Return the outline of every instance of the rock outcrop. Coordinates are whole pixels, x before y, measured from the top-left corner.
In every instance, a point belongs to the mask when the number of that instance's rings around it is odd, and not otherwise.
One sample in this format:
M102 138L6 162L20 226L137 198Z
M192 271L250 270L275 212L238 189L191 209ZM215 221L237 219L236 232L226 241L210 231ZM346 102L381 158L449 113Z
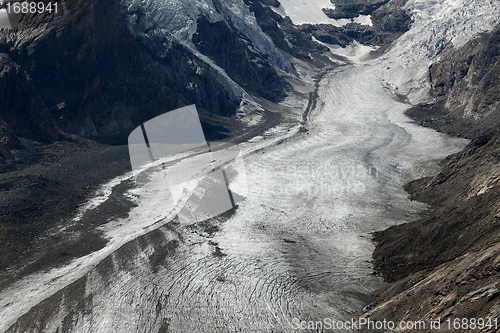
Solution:
M279 2L258 0L254 1L244 0L254 14L259 25L265 33L269 36L277 47L299 59L308 60L314 60L320 63L323 59L328 63L326 54L330 50L325 46L314 41L314 39L324 43L345 47L355 41L367 45L378 46L388 46L401 35L410 29L412 22L411 17L402 9L407 0L373 0L369 6L365 1L355 3L347 2L344 10L349 12L341 17L353 18L365 14L371 14L372 26L350 23L340 27L329 24L304 24L296 27L288 17L282 17L269 7L279 7ZM340 18L331 14L331 10L324 9L325 14L333 18ZM387 50L383 47L381 51Z
M4 121L0 119L0 166L5 165L12 163L15 159L14 155L12 154L12 150L20 150L24 148L22 144L16 135L15 135ZM1 167L0 171L2 171Z
M237 83L249 91L271 100L277 101L281 98L285 97L285 92L283 88L286 87L284 80L278 76L274 68L267 62L265 57L251 51L247 44L250 45L250 41L244 41L227 23L222 21L211 23L207 18L202 16L197 20L197 31L193 36L192 40L198 50L209 57L219 66L225 69L226 73Z
M269 7L279 7L281 3L271 0L263 0L255 1L245 0L245 2L253 13L259 26L272 40L275 46L283 51L299 59L308 61L325 57L324 54L330 50L326 47L313 41L310 29L306 28L310 25L295 26L289 17L283 17ZM342 36L343 46L348 39Z
M337 44L343 47L355 40L363 44L377 46L387 46L411 28L412 20L410 16L403 8L408 0L383 0L361 1L335 1L336 9L324 9L325 14L330 17L335 19L346 18L354 18L360 15L371 15L372 26L366 26L356 23L350 23L342 27L337 27L331 26L327 28L328 34L341 42L339 43L332 40L328 41L316 31L315 37L324 42ZM349 41L342 41L342 36L348 37Z
M194 102L205 112L225 116L234 114L242 95L229 94L220 73L213 70L202 70L209 67L186 47L169 39L167 34L153 36L162 49L157 51L146 47L132 34L123 17L118 0L106 1L85 0L80 2L64 16L58 16L47 22L2 32L0 38L2 56L0 60L0 87L3 91L0 100L0 115L17 135L44 142L53 142L59 139L60 130L105 142L116 143L126 142L127 136L136 125L157 115Z
M460 49L455 49L450 45L443 52L439 60L431 65L429 69L429 77L431 84L430 94L435 99L435 103L416 107L408 111L408 116L418 120L422 125L431 127L447 133L473 138L485 131L492 125L500 121L500 27L491 34L484 34L475 39L470 41Z
M4 120L17 135L45 142L52 142L58 139L58 130L55 122L44 102L33 80L27 72L16 63L8 53L0 53L0 118Z

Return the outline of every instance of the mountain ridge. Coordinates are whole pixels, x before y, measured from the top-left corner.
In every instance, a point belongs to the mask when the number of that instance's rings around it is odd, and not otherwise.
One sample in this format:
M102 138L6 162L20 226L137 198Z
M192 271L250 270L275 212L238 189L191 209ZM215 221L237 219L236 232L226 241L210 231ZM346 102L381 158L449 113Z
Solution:
M375 268L389 284L374 295L379 298L363 316L375 319L390 318L396 322L403 320L430 320L441 318L442 323L446 318L497 318L500 314L500 290L497 282L500 277L499 252L500 232L500 128L498 104L500 97L495 91L499 87L495 83L498 78L488 81L489 77L498 70L498 36L499 28L470 41L460 48L451 48L444 51L437 62L430 65L431 95L436 98L436 105L424 104L409 110L407 114L426 126L451 134L472 138L471 143L463 150L444 161L442 171L435 176L412 181L405 186L411 198L431 205L427 216L414 222L392 227L374 234L374 240L377 244L373 256ZM470 105L469 115L464 111L464 105ZM491 86L484 84L491 81Z

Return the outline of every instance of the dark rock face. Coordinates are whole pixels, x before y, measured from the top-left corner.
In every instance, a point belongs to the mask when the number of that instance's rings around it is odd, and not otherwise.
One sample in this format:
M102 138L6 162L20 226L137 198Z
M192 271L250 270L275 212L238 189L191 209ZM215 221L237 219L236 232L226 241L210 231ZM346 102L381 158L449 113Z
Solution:
M371 13L371 19L374 26L379 35L381 40L388 40L393 41L409 30L413 22L410 16L401 8L406 4L407 0L392 0Z
M198 27L197 32L193 37L193 42L199 51L211 58L218 66L222 67L233 80L243 87L265 98L276 101L285 96L285 81L278 76L276 72L262 56L251 51L242 39L226 22L219 22L211 23L204 17L200 17L197 22Z
M355 23L350 23L342 27L321 25L321 27L313 27L313 35L319 40L329 43L337 44L344 47L355 40L365 45L382 46L388 46L395 40L410 29L412 22L411 17L402 8L405 4L407 0L402 0L380 1L376 0L372 2L374 3L361 1L347 2L344 7L340 4L340 8L345 8L340 16L331 14L333 13L325 9L325 14L334 19L345 18L353 18L362 15L371 15L373 26L365 26Z
M431 65L429 69L429 76L431 83L431 89L430 93L436 100L435 104L416 107L408 112L410 116L418 120L424 125L452 134L458 134L472 138L487 130L493 124L500 122L500 65L498 61L500 57L500 28L493 33L482 35L468 43L458 50L450 47L443 52L440 61Z
M17 137L10 129L4 121L0 120L0 149L22 149L23 146Z
M182 46L163 39L159 42L171 44L170 49L164 50L160 60L153 49L145 50L128 29L123 19L118 0L103 1L87 0L79 3L67 16L55 18L47 25L25 30L21 33L5 32L3 36L3 48L7 54L1 58L2 74L0 78L0 86L4 91L0 106L0 115L17 135L45 142L55 142L59 137L59 130L112 143L126 142L127 136L136 125L157 115L191 103L196 103L202 108L216 114L229 115L239 103L237 96L230 96L215 76L208 73L201 73L188 62L199 60ZM193 81L191 87L186 84Z
M299 59L309 61L313 59L321 58L322 54L330 51L326 47L311 40L311 34L302 27L298 27L293 24L289 17L284 18L272 10L269 6L277 7L281 4L263 0L255 1L245 0L245 3L254 14L257 22L261 28L263 32L267 34L278 48Z
M5 53L0 53L0 118L4 119L18 135L44 142L52 142L58 139L58 130L55 123L34 84L32 79L29 78L27 73L18 65Z
M280 6L281 5L279 1L277 0L260 0L261 3L268 6L276 7L276 8Z
M20 150L24 148L22 144L17 137L11 130L4 121L0 119L0 166L9 164L16 159L11 152L13 150Z

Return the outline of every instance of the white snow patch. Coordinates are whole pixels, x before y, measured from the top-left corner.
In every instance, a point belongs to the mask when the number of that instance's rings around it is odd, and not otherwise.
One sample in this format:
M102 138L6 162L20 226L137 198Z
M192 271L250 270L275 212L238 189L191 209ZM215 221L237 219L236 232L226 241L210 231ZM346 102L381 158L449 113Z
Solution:
M7 12L8 11L4 8L0 9L0 29L11 29L11 26Z
M344 48L338 45L334 45L322 42L318 40L314 37L312 37L313 41L314 41L328 47L332 53L336 55L341 56L347 59L352 63L357 64L361 64L366 57L373 51L377 50L380 47L374 47L361 44L359 42L355 41L349 45Z
M111 195L114 188L115 187L125 181L131 178L132 173L128 173L123 176L115 178L109 182L103 185L95 192L93 196L83 207L79 208L78 212L73 219L74 222L80 221L84 214L91 210L95 209L108 200Z
M273 7L270 7L271 9L282 16L282 17L289 16L292 21L295 25L308 24L330 24L339 27L343 26L349 23L357 23L372 26L371 15L360 15L353 19L343 19L337 20L330 18L324 13L322 9L333 9L336 7L328 0L310 0L306 1L302 0L280 0L281 6L277 8Z

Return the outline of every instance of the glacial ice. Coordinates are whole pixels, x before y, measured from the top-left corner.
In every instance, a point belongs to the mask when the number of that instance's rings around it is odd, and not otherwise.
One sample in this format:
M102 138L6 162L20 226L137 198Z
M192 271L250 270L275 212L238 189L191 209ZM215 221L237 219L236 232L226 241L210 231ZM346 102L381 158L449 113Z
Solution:
M389 52L385 54L380 76L384 81L386 85L394 94L406 95L413 104L429 101L427 72L429 65L439 57L439 53L449 44L458 49L477 34L490 31L500 23L500 2L493 0L409 0L405 7L414 21L412 29L397 40Z
M439 50L449 42L458 47L478 33L492 28L500 16L498 3L494 1L457 0L453 1L410 0L407 5L415 20L413 29L401 37L383 58L343 67L328 74L320 83L318 105L310 114L306 132L300 130L299 119L282 125L240 145L247 172L248 195L234 214L209 241L218 244L218 255L213 255L213 247L204 236L195 231L183 230L185 237L175 252L164 258L163 265L151 268L148 263L154 251L161 251L157 244L147 238L154 230L161 230L166 240L176 239L178 231L162 227L176 215L175 207L165 207L163 173L152 174L150 182L133 191L138 205L127 218L110 222L102 228L110 241L106 248L59 268L26 277L0 292L0 332L4 331L30 310L35 319L44 299L60 291L64 301L55 305L59 310L44 320L49 322L49 331L56 331L68 313L74 311L73 332L116 331L157 331L167 323L170 330L178 332L216 332L233 330L267 332L293 332L289 324L292 319L319 320L326 317L348 319L361 310L363 303L356 295L368 294L382 283L373 275L369 262L373 248L368 233L399 223L412 221L424 205L409 201L402 187L401 171L427 160L439 159L462 148L467 142L416 125L402 114L410 106L394 100L394 93L408 94L412 102L427 99L425 74L429 63L439 55ZM72 296L91 301L90 306L79 312L69 306ZM69 294L69 285L82 277L86 278L82 295ZM155 5L149 0L151 6L159 9L160 4L183 10L179 1L157 1ZM95 268L106 257L113 264L104 271ZM207 1L199 1L201 12L213 10ZM158 10L156 20L167 22L168 18ZM131 240L132 252L125 252L122 246ZM194 191L195 184L186 191Z

